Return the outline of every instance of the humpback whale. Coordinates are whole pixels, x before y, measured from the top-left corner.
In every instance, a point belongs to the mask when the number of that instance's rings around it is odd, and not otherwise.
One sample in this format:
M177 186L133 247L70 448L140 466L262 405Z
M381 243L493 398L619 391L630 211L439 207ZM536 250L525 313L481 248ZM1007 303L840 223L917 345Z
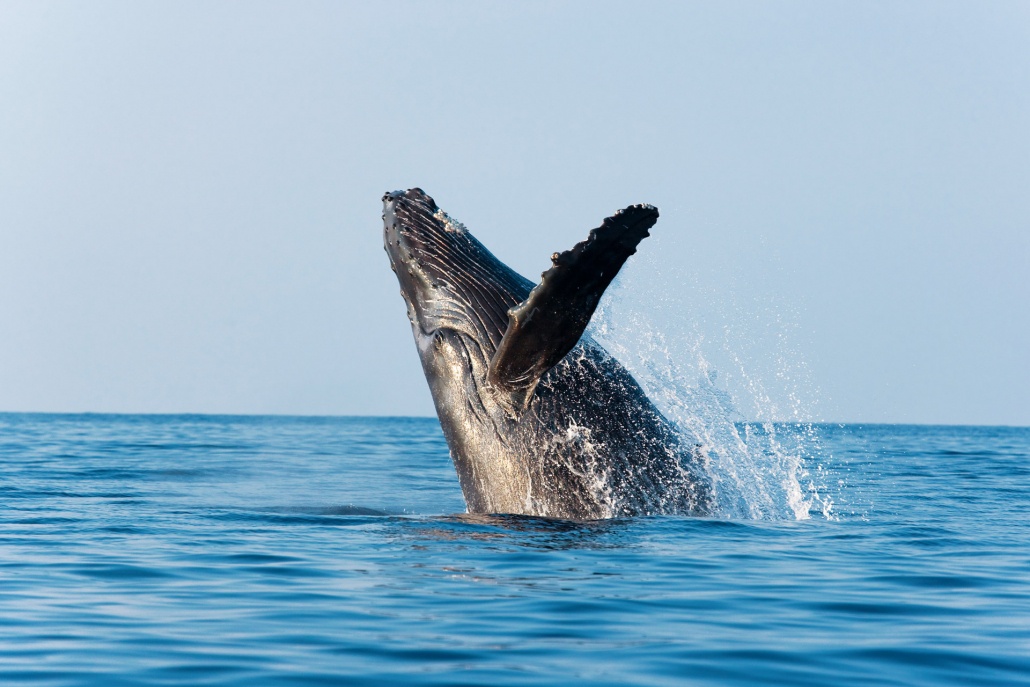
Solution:
M714 508L704 451L684 440L650 400L630 373L584 331L603 293L659 217L656 207L633 204L608 218L572 249L552 255L552 264L536 286L496 258L459 222L448 215L420 188L384 194L384 246L400 284L415 342L469 512L518 514L579 520L662 513L707 514Z

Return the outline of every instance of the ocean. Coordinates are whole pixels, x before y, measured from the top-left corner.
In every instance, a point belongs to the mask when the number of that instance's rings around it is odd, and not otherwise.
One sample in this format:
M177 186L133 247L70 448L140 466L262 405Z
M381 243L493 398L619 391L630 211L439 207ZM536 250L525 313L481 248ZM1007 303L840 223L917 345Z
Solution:
M360 418L0 414L0 685L50 685L916 685L1030 685L1030 428L872 425L735 425L737 457L722 467L723 506L713 517L656 516L588 522L467 514L439 425L434 418Z

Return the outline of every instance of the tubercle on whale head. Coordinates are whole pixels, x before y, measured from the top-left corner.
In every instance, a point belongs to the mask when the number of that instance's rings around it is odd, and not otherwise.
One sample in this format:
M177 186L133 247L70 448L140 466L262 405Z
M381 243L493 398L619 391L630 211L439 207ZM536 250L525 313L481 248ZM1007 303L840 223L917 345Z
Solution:
M421 302L428 285L418 260L405 238L404 228L401 219L397 217L398 204L404 201L405 192L396 191L383 194L383 221L384 249L389 257L391 268L396 275L400 286L400 293L407 307L407 316L418 336L420 330L425 333L421 326Z
M437 206L434 200L419 187L404 191L392 191L383 195L384 247L400 285L402 295L408 307L408 316L415 329L416 339L431 335L439 328L467 328L471 313L466 311L463 316L456 316L472 306L468 292L469 274L461 271L479 263L484 250L467 232L462 224L451 218Z
M412 266L422 267L422 262L417 254L420 242L417 234L426 234L425 228L420 231L416 225L433 221L433 216L438 210L434 201L420 189L414 188L407 191L393 191L383 195L384 248L389 256L395 273L400 266L411 270Z
M440 246L438 236L446 230L439 215L443 215L432 198L418 187L404 191L387 192L383 197L384 248L389 256L394 270L401 278L401 272L406 271L412 276L417 272L425 283L418 286L433 288L437 286L429 277L427 267L440 260L448 248Z

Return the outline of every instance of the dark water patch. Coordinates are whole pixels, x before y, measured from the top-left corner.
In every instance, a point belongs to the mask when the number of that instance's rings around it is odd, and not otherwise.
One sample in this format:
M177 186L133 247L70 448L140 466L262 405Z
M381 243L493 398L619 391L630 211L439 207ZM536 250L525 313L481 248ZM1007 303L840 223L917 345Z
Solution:
M265 553L238 553L226 555L222 558L231 563L256 564L268 564L295 563L299 561L298 557L271 554Z
M937 606L913 603L906 601L897 600L893 601L873 602L844 601L812 603L811 607L818 612L839 614L843 616L848 616L885 619L892 619L900 616L927 617L946 615L950 618L961 616L978 615L976 610L946 606Z
M77 574L93 578L113 580L139 580L160 578L177 577L171 570L150 568L129 564L120 563L101 565L97 564L89 565L77 565L71 570Z
M145 526L123 525L106 525L98 529L99 531L111 534L130 535L145 535L150 533L149 528ZM125 505L123 501L122 505Z
M358 506L350 505L345 506L338 506L326 508L321 511L321 514L327 515L346 516L389 516L394 514L386 511Z
M320 516L381 516L385 517L389 516L400 515L399 513L353 505L342 505L340 506L312 507L299 507L301 506L275 509L268 509L270 512L293 513Z
M48 497L75 499L86 497L95 498L127 498L138 495L131 492L102 492L98 493L82 492L77 492L49 489L40 489L29 487L9 487L0 489L0 493L4 499L28 499L37 500Z
M0 522L6 525L50 526L59 525L79 525L83 522L77 518L54 516L41 516L39 517L3 518Z
M155 478L166 479L174 479L191 480L200 478L213 477L213 470L197 469L170 469L153 469L148 471L149 475Z
M3 498L28 499L37 501L41 498L50 497L79 500L92 499L109 501L116 500L123 500L130 503L135 502L134 498L139 496L141 492L117 491L112 492L100 491L93 491L86 489L80 492L46 491L22 491L9 494L1 492Z
M240 523L282 525L333 527L354 527L381 523L384 519L396 517L382 514L375 510L372 515L340 514L328 513L320 509L307 512L303 509L283 508L285 509L252 511L220 509L212 509L203 514L206 518Z
M899 679L938 684L1027 684L1030 667L1030 659L997 655L987 656L949 648L921 647L885 647L881 646L836 653L844 661L863 665L874 662L889 670L894 670Z
M932 575L910 574L908 575L880 575L871 577L869 582L890 586L905 586L926 589L956 590L973 589L982 589L997 585L997 581L987 577L972 575Z

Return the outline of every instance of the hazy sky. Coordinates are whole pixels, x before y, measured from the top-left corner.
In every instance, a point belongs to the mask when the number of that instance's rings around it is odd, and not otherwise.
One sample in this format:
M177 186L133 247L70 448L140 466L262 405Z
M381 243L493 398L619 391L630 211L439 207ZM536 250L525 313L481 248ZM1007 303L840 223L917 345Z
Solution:
M652 321L679 354L736 361L773 394L796 395L813 418L838 421L1030 424L1030 4L1023 2L383 3L0 2L0 410L432 415L433 411L397 286L381 246L380 197L385 190L421 186L510 265L535 280L553 251L570 248L606 215L631 202L654 202L663 216L622 279L611 319ZM744 378L725 369L730 391Z

